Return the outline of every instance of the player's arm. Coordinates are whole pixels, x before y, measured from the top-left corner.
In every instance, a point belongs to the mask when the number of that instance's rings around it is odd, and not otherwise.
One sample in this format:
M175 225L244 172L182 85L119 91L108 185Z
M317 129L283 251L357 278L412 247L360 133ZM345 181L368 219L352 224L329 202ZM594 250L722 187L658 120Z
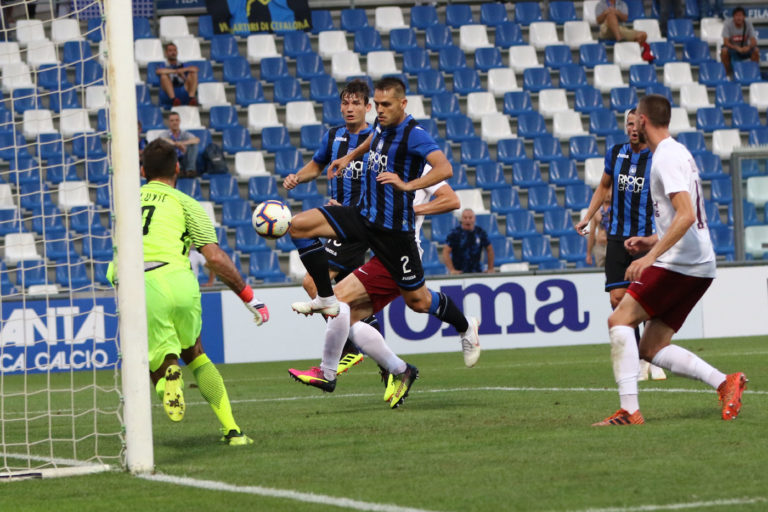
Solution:
M415 215L432 215L450 212L460 207L460 200L458 196L448 184L444 184L434 192L433 197L430 201L424 204L416 205L413 208Z
M488 267L485 273L492 273L495 271L494 264L495 256L493 246L490 242L486 247L487 255L487 263Z
M587 211L585 215L578 224L576 224L575 228L578 233L584 235L586 234L584 230L594 215L597 211L612 187L613 181L612 174L604 173L598 186L593 194Z
M352 151L341 157L331 162L328 168L328 179L335 177L338 171L345 169L351 161L361 158L365 153L369 151L373 135L373 131L363 142Z
M696 221L696 216L691 199L690 194L686 191L680 191L669 194L672 205L675 210L675 214L669 228L663 238L658 239L646 255L632 262L627 270L625 278L629 280L634 281L639 278L645 268L653 264L658 258L679 241Z
M592 265L592 252L594 248L596 240L596 233L598 222L599 222L598 215L592 217L590 221L590 226L589 231L587 235L587 248L585 261L588 265Z
M303 166L297 173L287 175L283 182L283 186L288 190L295 188L298 184L314 180L322 173L322 166L313 159Z
M183 140L179 141L183 146L198 144L201 140L196 136L190 132L186 132L188 136L188 137Z
M451 256L452 252L450 245L446 244L443 248L443 263L447 268L450 274L458 274L462 272L457 271L453 264Z
M377 177L377 182L384 184L390 184L396 189L402 191L412 191L426 188L433 185L450 178L453 174L452 166L445 155L440 149L430 152L426 159L428 163L432 166L432 170L428 173L414 180L407 182L402 181L396 173L390 172L380 172Z

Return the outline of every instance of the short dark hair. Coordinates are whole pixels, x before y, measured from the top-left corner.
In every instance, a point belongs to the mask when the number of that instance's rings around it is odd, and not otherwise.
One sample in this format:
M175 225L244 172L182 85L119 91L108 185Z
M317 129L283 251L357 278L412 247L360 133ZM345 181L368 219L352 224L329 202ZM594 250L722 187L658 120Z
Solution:
M375 85L375 89L383 91L391 89L394 91L395 96L400 97L404 97L406 89L404 82L400 78L392 76L387 76L389 77L384 77L377 81Z
M742 14L746 16L746 12L744 8L740 6L738 6L734 8L732 12L732 16L735 16L736 13L741 12Z
M647 118L653 126L660 127L668 127L670 122L671 114L671 105L668 99L664 96L656 94L643 96L640 101L638 107Z
M177 47L177 45L176 44L172 42L168 42L165 46L165 50L166 50L171 46Z
M167 115L167 119L170 119L171 116L175 115L180 117L180 114L178 112L174 111L169 111Z
M164 140L159 138L149 143L145 148L143 154L143 161L144 175L148 181L159 178L169 178L173 177L176 171L176 167L178 160L175 146Z
M340 99L343 100L344 96L351 96L355 97L358 96L362 98L365 105L369 104L370 89L366 80L356 79L347 83L340 94Z

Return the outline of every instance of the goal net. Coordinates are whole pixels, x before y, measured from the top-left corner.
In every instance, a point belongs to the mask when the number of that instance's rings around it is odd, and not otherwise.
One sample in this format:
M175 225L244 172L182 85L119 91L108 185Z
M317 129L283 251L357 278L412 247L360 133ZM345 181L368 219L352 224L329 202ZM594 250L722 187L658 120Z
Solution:
M115 223L113 172L116 152L110 120L115 77L109 69L110 52L105 21L108 1L3 1L0 10L0 69L3 77L0 110L0 401L0 478L56 476L123 467L126 459L125 396L122 391L120 367L124 364L124 347L120 347L116 293L106 280L107 266L113 255ZM137 162L125 167L137 172ZM133 136L136 132L134 99Z

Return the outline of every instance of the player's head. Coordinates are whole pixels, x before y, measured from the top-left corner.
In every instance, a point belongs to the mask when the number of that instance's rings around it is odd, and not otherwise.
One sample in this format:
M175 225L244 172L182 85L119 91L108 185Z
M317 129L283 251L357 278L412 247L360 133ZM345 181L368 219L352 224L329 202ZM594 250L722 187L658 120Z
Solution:
M172 42L165 45L165 55L167 60L172 63L177 60L178 52L177 46Z
M168 123L169 130L175 131L179 130L180 124L180 115L176 112L171 111L168 115L167 119Z
M406 116L405 109L407 102L405 91L405 85L399 78L393 77L384 77L378 81L375 85L374 101L376 105L377 115L380 124L385 127L398 125L403 121Z
M160 138L158 138L149 143L146 147L143 154L143 163L142 167L143 175L149 182L156 179L172 179L178 172L178 161L176 149L172 144Z
M461 226L463 230L472 231L475 227L476 221L476 217L474 212L471 208L467 208L462 211L461 222Z
M645 137L638 129L638 126L636 112L636 108L627 109L625 116L625 130L629 138L630 144L635 145L647 143Z
M364 123L366 114L371 108L369 102L370 90L366 81L357 79L348 82L340 94L341 106L341 112L348 127L354 126L357 127Z
M638 105L636 115L636 122L639 132L643 134L647 139L647 133L648 125L658 128L668 128L671 116L671 106L669 101L665 96L653 94L645 96L641 99Z

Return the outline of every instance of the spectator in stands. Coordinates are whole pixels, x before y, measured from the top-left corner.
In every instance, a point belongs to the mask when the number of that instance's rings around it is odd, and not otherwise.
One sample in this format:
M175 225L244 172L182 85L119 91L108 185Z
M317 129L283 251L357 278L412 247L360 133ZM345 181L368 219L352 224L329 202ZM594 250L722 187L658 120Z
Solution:
M167 67L155 69L160 81L160 104L177 106L184 104L188 104L194 106L199 105L196 96L198 81L198 68L195 66L187 66L177 60L178 51L175 43L168 43L165 48L165 54L167 63Z
M200 139L189 132L180 129L180 117L178 113L171 111L168 115L168 130L159 136L174 146L175 146L182 176L189 177L194 177L197 175L196 164Z
M667 37L667 23L670 16L670 8L672 11L674 18L681 18L684 14L684 0L658 0L657 5L658 7L660 32L663 37Z
M494 251L486 232L476 224L476 216L472 209L467 208L462 212L461 223L448 234L443 252L444 263L451 274L472 273L478 273L483 272L481 262L482 249L486 248L488 264L486 272L490 273L494 272Z
M751 22L747 20L745 10L741 7L737 7L733 9L732 18L724 22L722 35L723 37L723 46L721 52L721 59L727 74L731 75L734 61L752 60L759 63L759 52L757 46L757 41L756 32Z
M623 25L628 19L628 8L626 4L623 0L600 0L596 7L596 21L600 25L599 38L620 41L635 41L643 48L642 58L649 62L653 62L653 57L651 53L650 47L646 41L647 37L647 33L643 31L634 30Z

